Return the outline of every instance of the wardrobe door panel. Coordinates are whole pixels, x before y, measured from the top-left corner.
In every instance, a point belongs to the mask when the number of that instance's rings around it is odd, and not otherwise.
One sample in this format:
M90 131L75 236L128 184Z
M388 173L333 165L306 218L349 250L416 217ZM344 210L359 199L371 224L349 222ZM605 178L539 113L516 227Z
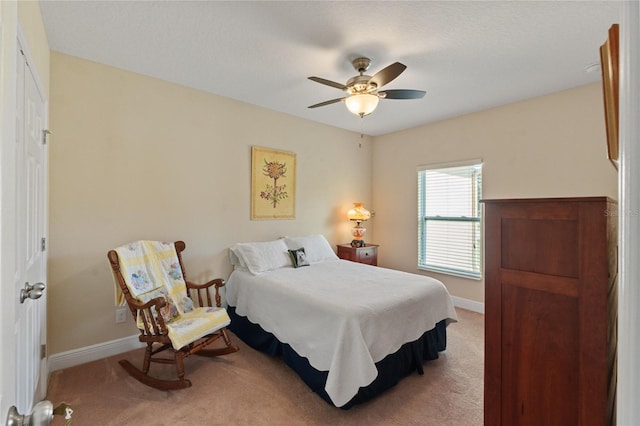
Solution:
M501 352L502 364L502 425L576 425L578 417L578 395L575 391L578 385L578 364L576 360L578 356L578 304L576 298L564 295L510 285L503 285L502 296L502 348Z

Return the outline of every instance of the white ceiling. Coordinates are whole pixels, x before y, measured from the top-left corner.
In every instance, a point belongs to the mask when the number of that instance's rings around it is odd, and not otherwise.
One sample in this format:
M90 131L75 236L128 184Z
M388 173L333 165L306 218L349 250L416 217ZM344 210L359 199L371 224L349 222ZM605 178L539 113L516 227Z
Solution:
M584 68L599 61L599 49L611 24L620 22L621 1L339 1L75 1L39 0L51 50L154 77L322 123L370 135L380 135L415 126L599 81L600 69L590 72ZM382 100L374 113L362 119L348 112L342 102L310 110L307 106L344 95L340 90L308 80L309 75L343 83L356 74L350 60L360 56L372 58L369 76L397 60L409 68L383 89L415 89L428 91L420 100Z

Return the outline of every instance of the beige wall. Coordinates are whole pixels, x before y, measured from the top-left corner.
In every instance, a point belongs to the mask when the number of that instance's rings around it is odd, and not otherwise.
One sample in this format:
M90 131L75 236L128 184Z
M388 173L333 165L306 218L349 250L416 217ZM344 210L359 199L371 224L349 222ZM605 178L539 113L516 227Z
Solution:
M484 301L484 282L439 274L429 274L417 270L417 233L416 168L422 165L481 158L483 162L483 199L606 195L617 199L617 174L611 163L607 160L601 88L599 83L578 88L375 138L373 150L373 202L371 206L375 211L376 243L380 244L379 257L381 266L434 276L444 282L452 295L480 302Z
M51 127L54 133L50 146L49 353L57 353L136 334L130 318L125 325L114 323L113 284L106 255L109 249L136 239L183 240L187 243L185 264L189 278L197 282L218 277L227 278L231 270L226 249L235 242L268 240L285 235L324 234L333 245L350 240L350 225L344 218L353 201L370 202L372 147L369 138L361 140L360 135L125 71L53 52L51 56ZM296 220L250 221L250 177L251 149L253 145L295 152L297 164Z
M199 281L230 274L226 248L237 241L264 240L284 235L324 233L333 245L348 241L350 225L343 218L352 201L362 201L377 214L367 225L367 240L380 244L379 265L421 274L416 268L416 167L427 164L481 158L484 162L484 198L508 198L603 195L617 197L617 176L606 155L600 86L595 84L363 141L358 135L272 111L53 52L51 56L51 128L55 131L50 150L49 342L52 354L135 334L132 322L114 324L113 287L105 252L119 244L140 238L187 241L185 257L189 278ZM295 221L250 221L250 148L253 144L297 153L297 197ZM484 300L484 282L433 274L445 283L452 295L480 302Z

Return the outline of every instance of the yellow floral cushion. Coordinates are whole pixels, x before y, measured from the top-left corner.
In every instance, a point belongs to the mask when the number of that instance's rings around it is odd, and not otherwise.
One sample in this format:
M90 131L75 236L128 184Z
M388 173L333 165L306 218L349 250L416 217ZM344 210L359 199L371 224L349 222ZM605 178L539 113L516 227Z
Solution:
M174 348L178 349L206 335L214 332L230 324L230 318L224 308L217 308L206 307L202 308L196 308L189 312L181 315L176 319L167 325L168 330L168 334Z

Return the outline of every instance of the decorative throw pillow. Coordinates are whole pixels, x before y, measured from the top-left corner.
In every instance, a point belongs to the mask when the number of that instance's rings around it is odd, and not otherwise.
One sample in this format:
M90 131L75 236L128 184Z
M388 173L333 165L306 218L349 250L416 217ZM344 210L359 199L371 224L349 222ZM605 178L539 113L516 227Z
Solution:
M306 255L304 247L300 247L302 248L288 250L291 256L293 263L294 267L297 268L303 266L309 266L310 264L307 255Z

